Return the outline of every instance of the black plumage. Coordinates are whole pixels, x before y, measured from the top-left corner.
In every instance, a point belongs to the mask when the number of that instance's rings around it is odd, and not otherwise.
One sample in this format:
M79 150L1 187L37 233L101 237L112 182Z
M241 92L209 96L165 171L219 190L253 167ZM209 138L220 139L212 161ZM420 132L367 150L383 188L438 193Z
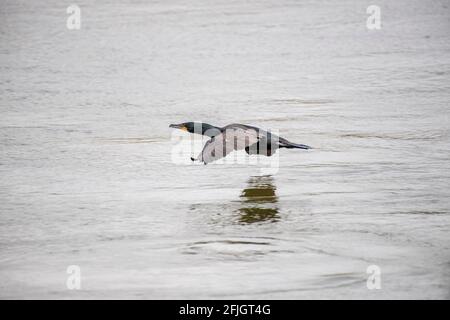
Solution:
M205 145L202 151L196 159L191 159L203 162L205 164L215 161L226 156L231 152L235 150L245 150L250 155L256 154L259 155L271 156L280 148L286 148L311 149L306 145L293 143L272 133L253 126L238 124L232 124L222 127L213 126L209 124L196 122L186 122L179 124L171 124L170 127L180 129L195 134L199 134L211 137Z

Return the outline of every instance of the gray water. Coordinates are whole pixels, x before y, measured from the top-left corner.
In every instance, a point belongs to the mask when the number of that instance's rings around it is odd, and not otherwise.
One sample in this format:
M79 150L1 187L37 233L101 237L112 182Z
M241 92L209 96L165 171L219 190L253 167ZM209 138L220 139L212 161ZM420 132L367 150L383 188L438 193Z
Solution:
M81 8L81 30L66 29L67 3L59 1L0 1L0 298L109 298L255 298L259 299L330 298L373 299L450 298L450 136L449 117L450 83L450 4L446 1L290 1L106 1L75 1ZM275 129L288 140L313 146L313 151L279 149L279 171L273 174L263 174L256 164L176 164L170 159L174 144L168 124L194 120L220 125L237 122ZM382 29L368 31L366 8L372 4L381 6ZM66 285L69 265L80 266L81 290L69 290ZM379 266L381 289L367 289L368 266Z

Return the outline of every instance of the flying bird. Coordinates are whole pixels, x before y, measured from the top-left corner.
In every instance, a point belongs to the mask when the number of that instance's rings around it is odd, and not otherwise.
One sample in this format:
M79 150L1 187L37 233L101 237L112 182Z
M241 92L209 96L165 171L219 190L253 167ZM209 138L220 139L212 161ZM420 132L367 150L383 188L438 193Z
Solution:
M283 138L269 132L256 127L242 124L232 124L222 127L214 126L206 123L196 122L185 122L180 124L172 124L168 127L179 129L191 133L210 137L203 149L197 158L191 158L192 161L199 161L205 164L210 163L226 156L234 150L241 150L245 149L246 153L250 155L255 154L260 155L271 156L280 148L284 148L311 149L311 147L306 145L293 143Z

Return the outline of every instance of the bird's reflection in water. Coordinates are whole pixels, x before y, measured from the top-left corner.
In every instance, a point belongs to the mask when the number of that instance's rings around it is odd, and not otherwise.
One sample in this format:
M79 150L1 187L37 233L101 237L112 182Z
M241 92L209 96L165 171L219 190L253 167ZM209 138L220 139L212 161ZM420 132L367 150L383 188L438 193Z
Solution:
M276 193L276 189L273 178L270 176L259 176L257 177L251 177L248 182L248 186L242 192L240 196L241 200L241 206L238 210L240 223L272 222L279 220L279 213L277 205L278 199Z

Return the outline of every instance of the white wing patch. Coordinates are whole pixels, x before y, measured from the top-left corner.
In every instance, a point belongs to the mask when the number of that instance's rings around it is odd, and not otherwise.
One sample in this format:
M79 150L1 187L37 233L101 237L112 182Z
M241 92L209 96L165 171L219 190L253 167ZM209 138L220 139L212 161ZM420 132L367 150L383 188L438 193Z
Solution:
M230 153L235 150L242 150L249 146L253 145L259 141L259 135L257 131L253 129L237 127L232 128L227 128L226 131L210 139L205 145L202 151L197 158L197 160L207 164L227 156Z

